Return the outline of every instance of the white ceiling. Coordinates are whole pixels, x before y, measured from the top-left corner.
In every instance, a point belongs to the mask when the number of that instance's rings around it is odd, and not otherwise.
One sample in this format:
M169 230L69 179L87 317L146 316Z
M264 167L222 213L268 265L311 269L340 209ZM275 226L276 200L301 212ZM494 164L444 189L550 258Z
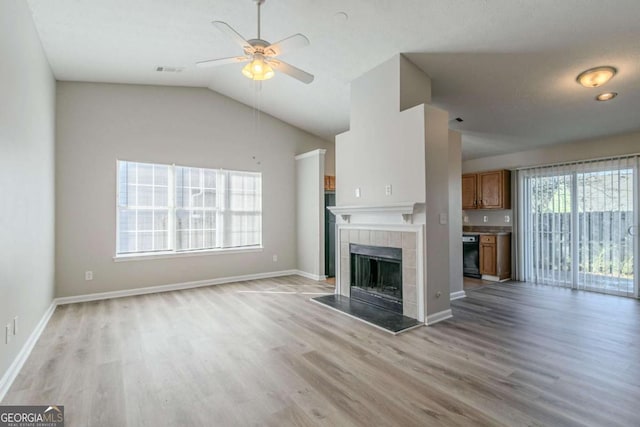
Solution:
M262 38L272 42L299 32L310 38L311 46L283 55L281 59L315 74L316 80L308 86L281 74L264 83L258 96L251 81L240 75L240 63L209 69L196 69L196 61L241 54L240 49L209 23L213 20L224 20L248 39L256 36L256 12L253 0L28 0L45 50L56 78L62 80L208 87L243 103L259 106L263 111L328 140L349 128L349 82L401 51L433 78L433 103L465 121L451 126L463 132L463 150L465 159L512 152L538 146L640 130L640 0L267 0L262 9ZM605 64L617 67L620 73L601 90L617 90L619 97L603 104L592 100L599 90L582 88L574 81L577 74L585 69ZM156 73L156 66L185 67L181 73ZM348 14L349 20L340 19L339 11Z

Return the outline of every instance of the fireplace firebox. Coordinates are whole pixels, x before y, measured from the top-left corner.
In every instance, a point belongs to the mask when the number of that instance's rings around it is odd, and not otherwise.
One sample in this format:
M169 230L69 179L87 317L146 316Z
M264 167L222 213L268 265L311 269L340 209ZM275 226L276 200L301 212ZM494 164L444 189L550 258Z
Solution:
M398 248L371 246L355 244L349 244L350 251L351 279L350 292L351 298L360 300L394 312L403 313L402 290L402 249Z

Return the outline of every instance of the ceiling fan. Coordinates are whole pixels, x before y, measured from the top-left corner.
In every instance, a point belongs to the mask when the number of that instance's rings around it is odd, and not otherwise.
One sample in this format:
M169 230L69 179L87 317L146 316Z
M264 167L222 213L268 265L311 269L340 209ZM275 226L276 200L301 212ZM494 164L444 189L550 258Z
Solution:
M226 23L221 21L213 21L212 24L236 43L242 47L245 55L203 61L195 63L199 67L211 67L233 63L240 63L249 62L242 70L243 75L253 80L267 80L274 76L274 69L307 84L311 83L314 79L313 75L275 58L284 53L293 49L309 45L309 40L303 35L298 33L272 44L260 38L260 7L266 0L253 0L257 5L257 38L247 40Z

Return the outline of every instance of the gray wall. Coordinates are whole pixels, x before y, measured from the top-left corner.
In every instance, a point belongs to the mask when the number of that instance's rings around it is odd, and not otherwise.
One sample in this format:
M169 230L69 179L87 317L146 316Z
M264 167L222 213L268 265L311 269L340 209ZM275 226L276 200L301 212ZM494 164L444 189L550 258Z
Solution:
M450 293L463 291L463 264L462 255L463 249L461 237L462 231L462 219L459 213L461 210L461 182L460 178L461 174L461 136L460 132L449 130L449 218L450 224L449 231Z
M424 109L418 106L401 112L400 76L402 64L408 63L408 70L415 66L403 57L396 56L363 75L351 83L351 107L350 130L336 137L336 167L337 171L336 204L340 206L359 205L379 205L411 201L425 202L424 155ZM385 185L392 185L392 196L385 195ZM357 198L355 192L356 188L361 188L361 197ZM415 74L406 71L403 75L415 78ZM428 86L428 77L422 72L423 78ZM402 105L412 105L407 101Z
M450 234L453 230L453 225L447 220L443 225L440 220L440 215L444 215L448 220L450 198L449 193L450 184L449 165L449 143L448 112L425 104L425 121L424 128L426 197L425 201L426 215L425 229L426 279L426 312L428 316L450 309Z
M52 301L54 290L54 132L55 82L44 54L26 2L21 0L3 0L0 4L0 56L2 60L0 87L2 98L0 105L0 194L2 198L0 213L0 226L2 230L0 241L0 378L4 374ZM5 325L13 321L14 315L19 317L19 331L9 344L5 344Z
M324 161L325 153L320 150L315 150L300 156L296 159L297 223L297 270L316 276L324 276L324 178Z
M293 269L297 268L296 239L295 155L317 148L326 148L332 154L332 144L266 115L262 116L258 131L254 126L254 116L251 108L206 89L87 83L59 83L57 97L56 186L56 292L58 296L69 296ZM116 235L116 159L242 170L259 171L263 174L263 252L214 254L161 259L114 262ZM84 281L85 270L94 271L94 281ZM278 262L273 262L272 255L278 255Z
M488 157L465 161L462 165L463 173L468 173L500 169L513 169L524 167L582 160L636 153L640 153L640 132L574 142L548 147L497 156ZM467 210L462 214L470 220L463 225L511 226L514 219L512 210ZM507 214L510 218L510 222L504 221ZM512 205L517 201L512 197ZM484 222L485 215L488 221Z

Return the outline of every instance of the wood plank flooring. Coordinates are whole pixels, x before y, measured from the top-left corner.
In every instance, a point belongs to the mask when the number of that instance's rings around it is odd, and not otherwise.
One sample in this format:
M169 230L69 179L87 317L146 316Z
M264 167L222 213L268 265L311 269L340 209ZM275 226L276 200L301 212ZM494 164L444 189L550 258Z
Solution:
M393 336L309 301L313 293L332 292L332 286L293 276L182 291L60 306L2 404L64 404L67 426L236 426L255 425L284 426L638 426L640 394L640 302L632 299L512 282L497 284L467 291L467 298L452 302L454 319Z

